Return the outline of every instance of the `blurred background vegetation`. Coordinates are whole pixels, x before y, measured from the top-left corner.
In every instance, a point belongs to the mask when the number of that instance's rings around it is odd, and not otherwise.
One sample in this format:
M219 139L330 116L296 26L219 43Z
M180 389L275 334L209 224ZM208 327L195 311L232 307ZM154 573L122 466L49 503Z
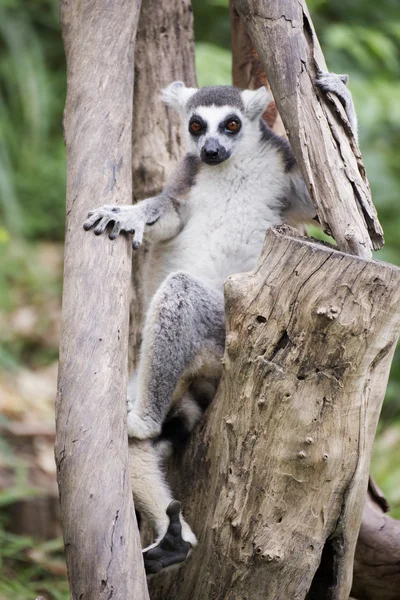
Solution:
M39 540L20 533L13 519L13 510L25 497L55 492L48 482L54 480L52 437L61 285L65 203L65 153L61 122L66 90L64 54L59 29L57 0L0 0L0 406L0 426L4 434L0 440L0 574L0 600L31 600L40 592L46 599L68 599L60 538ZM398 199L400 184L400 10L398 0L381 0L377 3L365 0L309 0L308 4L330 71L350 73L350 85L359 118L360 142L378 212L385 231L386 245L377 258L400 265L400 208ZM194 0L198 80L200 85L230 83L230 45L228 0ZM395 357L374 453L373 473L390 500L394 516L400 517L400 353ZM36 479L28 473L36 468Z

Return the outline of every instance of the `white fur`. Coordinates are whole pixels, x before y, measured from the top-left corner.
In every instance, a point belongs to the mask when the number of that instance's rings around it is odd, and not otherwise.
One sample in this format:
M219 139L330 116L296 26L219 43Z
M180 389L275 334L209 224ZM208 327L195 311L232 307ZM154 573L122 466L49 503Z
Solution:
M157 446L146 440L142 441L135 440L129 444L129 467L136 508L147 516L156 529L156 540L155 545L164 537L169 525L169 519L166 513L167 507L174 500L160 468L161 457L158 451ZM182 538L193 546L197 545L197 540L190 527L181 514L180 518L182 526Z
M266 109L270 100L270 95L264 86L263 86L255 90L243 90L241 93L243 101L245 108L245 113L248 118L252 120L260 118Z
M175 81L162 91L162 99L164 103L174 108L179 112L184 113L186 105L191 96L197 91L197 88L187 88L184 83L179 81Z
M229 152L235 146L235 136L228 136L223 134L219 129L219 125L230 115L235 114L239 116L241 121L245 121L245 115L238 109L232 110L232 107L224 106L225 107L208 106L206 107L200 107L194 110L194 114L200 116L207 124L207 130L205 134L199 137L194 138L187 132L188 144L190 152L199 156L207 138L216 138ZM185 130L189 130L187 126Z
M267 228L282 223L280 211L280 200L290 182L281 157L275 148L258 144L260 136L258 123L247 124L245 135L231 158L217 166L202 165L196 177L196 185L191 188L185 206L181 208L184 225L176 237L162 244L162 250L156 245L152 248L147 267L145 286L148 301L166 277L174 271L184 270L201 279L213 287L222 290L225 279L231 274L248 271L254 268L260 253ZM227 108L207 108L202 107L202 117L208 111L217 113L210 127L214 128Z

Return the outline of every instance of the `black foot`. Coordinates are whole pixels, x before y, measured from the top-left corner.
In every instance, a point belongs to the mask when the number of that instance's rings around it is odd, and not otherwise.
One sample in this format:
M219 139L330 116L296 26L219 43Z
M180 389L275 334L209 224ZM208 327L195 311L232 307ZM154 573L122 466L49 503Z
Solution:
M186 558L192 546L189 542L184 541L181 534L182 528L179 515L181 506L178 501L174 501L169 504L166 512L170 520L170 524L166 533L157 546L156 546L143 553L146 575L158 573L163 569L172 565L183 562Z

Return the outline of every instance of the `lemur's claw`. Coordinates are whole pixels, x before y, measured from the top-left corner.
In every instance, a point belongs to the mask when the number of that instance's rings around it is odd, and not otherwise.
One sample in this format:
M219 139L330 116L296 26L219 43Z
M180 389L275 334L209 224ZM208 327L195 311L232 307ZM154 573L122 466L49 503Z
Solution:
M181 504L177 501L172 501L167 508L167 514L170 521L166 534L156 546L144 552L143 555L146 573L148 575L157 573L165 568L184 561L187 557L192 547L190 543L185 541L182 537L182 526L180 520L180 510Z

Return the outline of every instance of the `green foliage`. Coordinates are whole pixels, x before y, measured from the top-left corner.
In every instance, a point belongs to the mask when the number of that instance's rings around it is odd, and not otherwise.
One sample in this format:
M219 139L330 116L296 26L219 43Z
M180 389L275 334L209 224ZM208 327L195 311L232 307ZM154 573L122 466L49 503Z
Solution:
M371 471L380 486L388 496L391 507L390 515L400 520L400 426L397 421L395 424L391 425L385 430L382 426L375 440L371 466Z
M0 600L32 600L40 594L48 600L70 600L69 589L66 577L63 556L63 542L61 538L49 541L39 542L27 536L16 535L6 531L0 522Z
M26 3L21 0L0 0L0 118L0 214L6 229L13 235L22 235L28 238L46 237L62 239L64 230L65 194L65 154L62 135L61 117L65 98L65 73L63 51L58 28L58 3L54 0L46 0Z
M66 577L63 542L61 538L43 541L39 541L27 536L16 535L7 530L8 517L5 508L17 501L40 495L42 490L30 486L28 482L28 467L11 450L5 440L0 438L0 453L5 467L14 473L15 482L12 488L0 490L0 507L2 511L0 521L0 600L33 600L38 594L42 595L48 600L69 600L69 592Z
M229 50L208 42L198 42L196 45L196 68L198 83L199 87L213 85L231 85L231 54ZM213 67L210 69L210 64Z

